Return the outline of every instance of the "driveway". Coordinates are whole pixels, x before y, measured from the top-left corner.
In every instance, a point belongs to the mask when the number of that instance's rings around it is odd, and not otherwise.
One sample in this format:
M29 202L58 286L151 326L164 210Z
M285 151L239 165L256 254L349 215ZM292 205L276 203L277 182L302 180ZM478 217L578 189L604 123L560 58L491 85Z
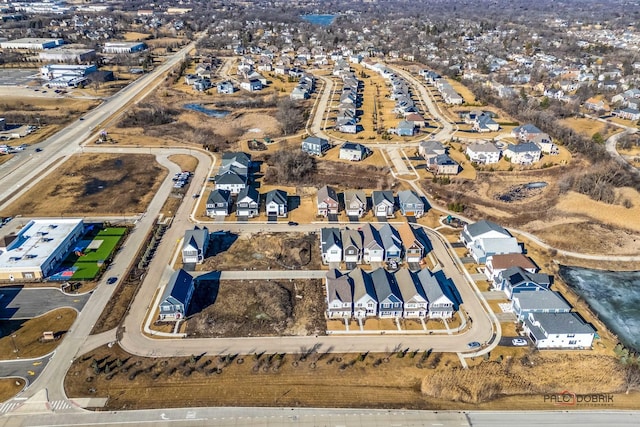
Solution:
M56 289L46 288L17 288L0 288L0 319L28 319L40 316L52 310L64 307L70 307L74 308L80 312L89 298L91 294L73 295L67 295Z

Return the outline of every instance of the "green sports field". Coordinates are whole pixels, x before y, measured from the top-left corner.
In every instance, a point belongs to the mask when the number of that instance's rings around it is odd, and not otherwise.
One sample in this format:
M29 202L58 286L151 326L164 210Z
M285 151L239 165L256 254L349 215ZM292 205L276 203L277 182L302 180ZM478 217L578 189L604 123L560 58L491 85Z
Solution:
M87 233L77 244L78 248L82 248L82 255L72 251L64 262L63 266L69 266L71 270L75 270L70 278L72 280L93 280L99 273L103 263L108 260L120 241L126 233L127 229L123 227L110 227L96 231L95 229Z

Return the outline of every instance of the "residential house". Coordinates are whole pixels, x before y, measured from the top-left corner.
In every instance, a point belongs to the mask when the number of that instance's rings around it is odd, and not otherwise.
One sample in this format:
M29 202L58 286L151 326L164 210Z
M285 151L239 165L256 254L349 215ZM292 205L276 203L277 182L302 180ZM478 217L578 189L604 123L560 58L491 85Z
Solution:
M225 81L221 82L216 85L217 91L217 93L222 94L233 94L235 91L235 87L234 87L232 82L228 81Z
M430 157L427 161L427 166L429 170L436 174L441 175L455 175L459 173L460 169L460 165L447 154L441 154L434 157Z
M469 157L469 161L481 164L493 164L498 163L501 155L501 152L494 143L489 142L487 143L473 143L468 145L466 149L466 153Z
M304 86L299 85L295 87L294 88L290 94L290 98L294 100L302 100L309 99L310 97L310 92L308 88Z
M207 252L209 241L209 233L207 227L200 228L196 226L191 230L186 230L183 238L182 257L183 264L195 263L199 264L203 262Z
M446 154L446 149L443 144L437 141L433 140L428 140L426 141L421 141L419 145L418 151L421 156L427 160L432 157L439 155Z
M607 102L602 99L600 99L593 97L586 100L584 104L584 107L589 110L596 112L602 111L606 112L610 111L610 107ZM616 101L612 99L613 103Z
M193 278L188 272L183 269L179 269L173 273L167 284L159 306L159 321L177 321L185 318L194 290L194 282Z
M491 115L486 113L481 114L476 116L472 126L473 131L482 133L487 132L496 132L500 130L500 125L493 119Z
M556 144L553 143L551 138L547 133L542 133L534 136L530 141L538 146L543 154L555 155L559 155L559 149Z
M347 216L353 218L359 218L363 216L367 210L367 199L364 191L360 190L346 190L344 193L344 197L345 209Z
M339 228L321 228L321 239L320 246L322 257L323 264L340 263L343 258L343 250Z
M567 313L571 311L572 307L562 296L559 292L549 291L545 292L522 292L518 293L513 296L511 305L512 311L516 316L519 322L528 318L529 313Z
M221 171L231 170L239 174L248 176L252 165L251 161L251 157L249 154L242 152L226 152L222 154L221 165Z
M372 192L372 204L374 213L376 217L389 218L394 216L394 211L395 205L393 192L389 190L380 191L376 190Z
M520 140L525 141L529 140L533 135L543 133L541 130L532 124L525 124L517 127L512 130L512 135Z
M404 258L407 263L413 263L417 264L421 262L426 253L426 249L427 239L423 232L419 233L417 229L413 228L409 223L403 223L397 226L396 229L400 237L404 251Z
M406 120L402 120L396 127L396 134L400 136L413 136L415 135L416 127L414 123Z
M341 237L343 257L344 262L346 263L347 269L353 269L358 264L362 263L363 251L363 240L362 236L358 230L345 229L341 231Z
M519 267L531 273L535 273L538 271L538 267L533 262L530 258L520 253L516 253L514 254L504 254L494 255L487 257L484 271L488 281L495 283L498 281L500 274L507 269L514 267Z
M594 327L586 322L576 313L570 312L568 313L529 313L523 324L525 332L531 339L538 349L551 348L574 349L591 348L596 331Z
M490 221L482 220L475 223L467 224L464 228L461 234L461 240L471 255L477 263L485 263L487 257L499 254L522 253L522 249L515 238L504 228Z
M384 260L388 263L398 263L402 262L403 248L401 239L394 227L387 223L385 223L378 230L381 242L384 249Z
M335 127L339 132L351 134L356 134L358 131L358 123L355 118L343 117L338 117L336 121L336 125Z
M259 215L260 196L259 192L253 186L247 186L239 192L237 196L236 203L236 215L239 217L243 217L252 218Z
M417 113L409 113L405 118L406 121L413 123L414 126L419 128L427 126L424 119L423 116Z
M241 88L250 92L252 92L259 91L263 89L263 86L259 79L253 79L251 80L245 80L241 81L240 86Z
M361 228L363 240L363 261L367 264L376 263L380 263L384 261L384 249L377 229L373 227L370 223L366 223Z
M231 170L227 170L221 173L220 173L214 178L215 182L215 190L227 190L233 194L237 194L243 189L247 186L247 176L239 174Z
M228 216L230 212L232 202L231 197L231 193L229 190L221 189L213 189L210 193L207 199L206 206L206 215L210 217L224 216Z
M286 217L288 213L288 199L287 192L281 190L275 189L277 190L272 190L266 193L265 198L265 209L267 217Z
M428 311L428 302L423 288L421 284L415 283L419 281L410 270L403 268L396 271L394 275L403 303L403 318L426 318Z
M423 215L425 210L425 206L424 202L421 197L416 194L413 190L404 190L399 192L398 193L398 204L402 215L406 216L410 216L414 217L419 218Z
M551 285L552 277L546 274L528 272L519 267L512 267L500 273L498 287L493 289L504 291L508 298L511 299L513 295L522 292L528 292L547 291Z
M340 148L339 154L339 158L345 160L356 161L360 161L366 158L372 152L367 147L361 144L357 143L345 142Z
M331 319L338 318L351 318L353 314L353 283L351 279L348 275L343 275L336 269L332 269L326 274L325 283L325 287L327 299L327 318Z
M378 301L378 316L381 318L398 318L402 317L403 311L403 301L396 283L392 275L383 268L378 268L370 273L370 277L374 287Z
M624 119L632 121L636 121L640 120L640 111L636 109L630 108L623 108L625 109L614 110L612 114L621 118Z
M359 318L363 318L376 316L378 312L378 301L375 289L368 273L365 272L359 267L348 273L352 281L353 285L354 317Z
M325 152L331 148L331 147L327 139L316 137L306 137L302 142L301 149L305 152L312 155L322 156Z
M504 151L504 156L508 158L511 163L529 165L539 161L542 153L541 149L534 142L522 142L518 144L509 144Z
M334 188L326 185L318 190L317 195L317 215L320 216L326 217L330 215L337 215L339 212L339 202L337 193Z
M456 299L448 282L441 270L436 275L427 269L422 269L417 274L418 279L428 302L428 317L431 319L450 319L456 309Z

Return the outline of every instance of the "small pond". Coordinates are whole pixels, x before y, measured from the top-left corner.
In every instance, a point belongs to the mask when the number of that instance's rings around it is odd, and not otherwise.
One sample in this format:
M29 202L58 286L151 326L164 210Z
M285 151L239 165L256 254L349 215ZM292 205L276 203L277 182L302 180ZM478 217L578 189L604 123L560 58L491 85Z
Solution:
M202 104L192 103L190 104L184 104L183 108L194 111L202 113L210 117L217 118L223 118L230 114L230 111L226 110L216 109L211 109Z
M335 15L327 14L311 14L307 15L302 15L301 18L313 24L323 26L327 26L331 24L335 20Z
M539 193L541 189L542 189L548 185L546 182L532 182L530 183L522 184L511 187L505 193L499 194L496 198L501 201L507 203L519 201L523 200L527 198L535 195Z

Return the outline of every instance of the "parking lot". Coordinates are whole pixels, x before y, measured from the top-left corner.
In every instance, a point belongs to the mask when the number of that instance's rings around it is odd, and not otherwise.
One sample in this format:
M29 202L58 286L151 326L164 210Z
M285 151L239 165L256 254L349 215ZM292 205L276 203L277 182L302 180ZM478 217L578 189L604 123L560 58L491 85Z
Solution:
M0 86L22 86L27 84L32 81L38 77L38 70L34 69L3 69L0 75Z
M57 289L37 288L25 288L13 287L11 288L0 288L0 319L27 319L39 316L54 309L65 307L72 307L79 311L83 308L91 294L77 295L66 295Z

